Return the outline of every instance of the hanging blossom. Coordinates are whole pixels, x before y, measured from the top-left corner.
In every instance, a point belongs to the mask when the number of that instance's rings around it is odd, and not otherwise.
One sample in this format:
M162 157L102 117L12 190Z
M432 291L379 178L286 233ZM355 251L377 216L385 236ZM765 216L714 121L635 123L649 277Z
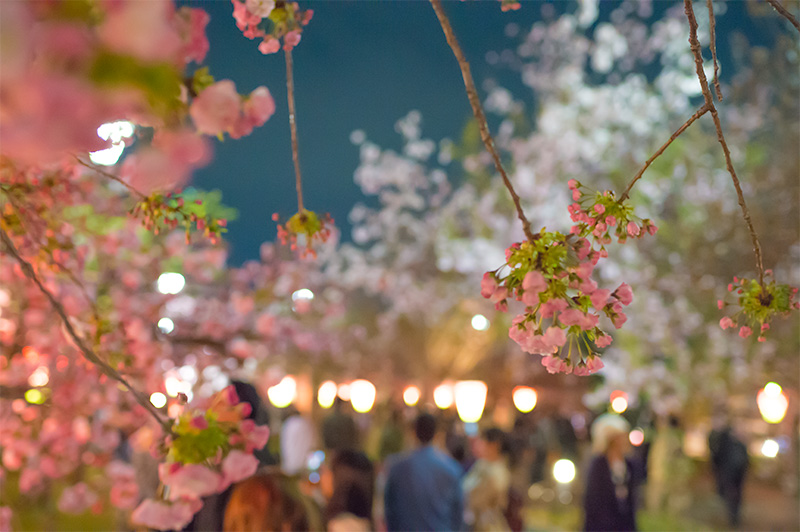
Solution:
M329 213L321 218L313 211L304 209L294 215L284 224L278 224L278 237L282 244L289 244L293 251L298 250L298 241L305 241L305 246L301 254L302 258L318 256L313 246L327 242L331 234L331 228L335 222ZM279 215L275 212L272 217L273 221L279 222Z
M647 219L636 225L631 206L617 203L612 192L583 194L577 181L570 180L569 185L576 203L569 207L576 224L569 235L543 230L532 240L514 244L506 250L506 264L496 271L484 274L480 294L494 302L497 310L508 310L508 299L514 299L525 304L525 311L514 318L508 335L526 352L543 355L542 363L551 374L559 372L588 375L604 367L596 348L608 347L613 339L599 326L600 315L604 314L618 330L628 319L622 309L633 301L631 287L622 282L614 291L600 288L592 278L592 273L600 258L608 256L604 245L610 242L609 229L623 222L627 227L622 233L617 229L618 241L625 242L634 225L641 229L635 234L654 233L658 228ZM582 205L589 196L594 198L592 205ZM510 272L504 278L500 273L507 266Z
M248 39L261 39L258 49L264 54L276 53L282 48L289 51L299 44L303 29L310 21L313 15L313 9L300 10L297 3L271 0L232 0L234 9L233 14L237 26Z
M757 332L759 342L764 342L766 333L770 328L770 322L777 316L787 317L793 310L800 309L800 302L794 301L798 288L783 284L777 284L773 279L763 286L755 279L749 279L734 277L733 282L728 285L728 292L735 292L738 296L735 303L727 303L722 299L718 300L718 308L722 310L726 307L739 308L732 316L724 316L720 321L721 329L739 328L739 337L746 338ZM766 270L766 274L771 277L773 270Z
M183 413L174 422L171 435L167 437L163 448L167 461L159 465L159 479L165 486L165 498L161 500L146 499L132 513L132 522L160 530L184 528L190 521L192 517L202 506L201 498L225 490L229 486L254 474L258 466L258 459L251 453L266 446L269 435L269 427L256 425L254 421L246 418L252 412L249 403L240 403L233 385L214 396L209 407L203 411L194 409Z

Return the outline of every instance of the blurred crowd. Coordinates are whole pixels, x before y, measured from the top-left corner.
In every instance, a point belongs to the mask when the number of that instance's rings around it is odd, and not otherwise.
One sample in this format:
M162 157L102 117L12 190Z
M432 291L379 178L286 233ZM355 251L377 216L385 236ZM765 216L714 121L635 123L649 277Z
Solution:
M262 468L252 477L204 500L204 505L185 530L204 531L325 530L335 532L433 530L518 531L537 525L526 521L525 505L556 499L565 505L574 501L583 505L583 530L637 530L636 513L641 507L673 514L684 512L691 502L687 485L692 473L692 462L682 454L682 431L675 416L659 419L647 441L631 446L631 427L622 416L608 412L590 420L580 414L539 411L520 415L509 429L461 422L452 412L387 406L368 415L355 415L349 404L338 398L317 422L292 406L270 414L253 386L236 381L237 395L253 407L250 416L256 423L274 427L267 447L257 453ZM708 438L712 466L720 496L727 506L730 527L739 527L742 486L748 463L747 450L727 424L720 422ZM153 491L158 477L143 475Z

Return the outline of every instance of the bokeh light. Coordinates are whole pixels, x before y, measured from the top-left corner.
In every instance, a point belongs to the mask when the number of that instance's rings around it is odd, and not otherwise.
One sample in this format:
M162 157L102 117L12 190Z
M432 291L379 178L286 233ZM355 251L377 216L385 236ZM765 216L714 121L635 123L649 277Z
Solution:
M337 396L344 401L350 401L351 397L351 392L350 383L343 383L338 385L337 392Z
M165 406L167 402L167 397L163 393L159 392L155 392L150 395L150 400L151 404L157 408L161 408Z
M185 278L182 274L174 272L165 272L160 275L157 281L157 290L163 294L177 294L181 292L185 286Z
M778 442L773 439L768 439L763 442L761 449L761 453L766 457L770 458L774 458L778 455L780 448Z
M553 476L556 481L561 484L567 484L573 481L576 475L576 471L574 463L568 459L560 459L553 465Z
M484 315L480 314L477 314L472 317L471 322L473 329L480 331L485 331L489 329L490 323L488 319Z
M642 429L638 427L629 432L629 440L632 446L641 446L644 441L644 433Z
M515 406L521 413L527 413L533 410L536 405L538 397L537 392L533 388L526 386L518 386L513 389L512 398Z
M757 404L762 417L767 423L774 424L780 423L784 419L788 406L788 399L782 390L781 386L774 382L769 382L757 395Z
M320 406L326 409L331 407L334 403L338 391L336 383L330 380L322 383L318 390L317 399Z
M412 407L417 404L421 396L421 392L418 387L413 385L409 385L404 389L403 396L404 403L408 406Z
M295 400L297 391L297 383L295 378L291 376L285 376L278 384L268 388L267 393L269 401L277 408L286 408Z
M376 392L375 386L369 381L362 379L354 380L350 385L350 398L353 408L356 412L363 413L369 412L375 402Z
M487 385L482 381L472 380L470 381L461 381L455 384L454 389L455 402L459 418L466 423L475 423L480 420L485 406L488 389Z
M454 404L454 394L453 385L450 383L442 383L434 389L433 395L434 399L434 402L439 409L448 409Z

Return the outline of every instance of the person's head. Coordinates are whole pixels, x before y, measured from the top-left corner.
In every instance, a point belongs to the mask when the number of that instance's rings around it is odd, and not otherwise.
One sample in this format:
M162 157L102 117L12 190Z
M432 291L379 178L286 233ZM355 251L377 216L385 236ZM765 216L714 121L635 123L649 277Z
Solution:
M630 426L626 420L620 415L607 413L600 416L595 420L591 427L592 449L595 454L604 454L608 456L622 457L627 450Z
M372 519L372 504L374 493L374 480L375 476L373 465L367 456L362 451L348 450L341 450L334 453L322 476L320 483L323 493L328 499L328 505L326 509L326 516L330 519L342 513L350 513L360 518Z
M420 443L424 445L429 444L433 439L435 435L437 426L436 418L431 413L422 413L416 418L415 425L415 434Z
M503 451L504 453L506 442L506 436L505 432L498 428L494 427L484 431L481 437L480 452L482 458L489 461L496 461L501 458Z
M225 532L295 531L309 529L308 518L301 502L288 494L282 485L281 476L274 474L258 474L237 484L233 489L225 510L223 528Z

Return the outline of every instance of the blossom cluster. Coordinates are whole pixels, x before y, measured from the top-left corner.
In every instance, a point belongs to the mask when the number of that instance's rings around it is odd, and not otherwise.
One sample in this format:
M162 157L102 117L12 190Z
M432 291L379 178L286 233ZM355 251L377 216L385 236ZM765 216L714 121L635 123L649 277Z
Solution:
M612 191L598 192L590 191L574 178L567 183L572 193L573 202L568 208L572 221L577 223L571 227L571 234L583 237L591 236L600 245L604 255L604 245L612 243L612 233L619 243L625 243L629 237L640 238L647 234L654 235L658 228L651 220L635 217L631 204L617 201Z
M553 232L543 230L532 240L514 244L506 250L506 264L498 271L485 273L481 285L481 294L495 303L497 310L506 311L509 298L525 304L525 310L514 318L508 335L526 352L543 355L542 363L550 373L562 372L586 375L597 371L604 366L590 342L598 348L607 347L613 339L599 327L599 314L604 313L618 329L627 319L622 307L631 304L633 296L629 286L623 283L613 291L599 288L591 274L601 255L585 238ZM503 278L499 273L506 265L510 271Z
M202 506L201 498L224 490L229 486L252 475L258 467L258 460L252 454L254 450L263 448L269 436L269 427L256 425L252 419L246 419L252 411L249 403L240 403L233 386L229 386L214 396L208 408L203 411L191 410L183 413L174 422L171 435L166 438L165 444L167 461L159 465L159 479L165 487L165 497L161 500L146 499L132 513L132 522L160 530L180 529L187 525L193 516Z
M248 39L262 39L258 47L259 51L266 55L278 52L281 48L281 38L283 41L283 49L289 51L299 44L303 29L310 21L313 15L313 9L301 10L296 2L287 2L280 0L231 0L234 8L233 15L237 26Z
M227 220L223 218L216 218L206 213L202 200L198 199L187 204L181 191L165 193L156 192L145 197L137 203L131 211L132 216L141 218L143 226L157 235L162 230L174 230L180 225L185 228L186 244L190 242L191 231L194 226L198 231L202 231L204 236L213 244L217 243L221 234L226 232Z
M739 336L746 338L757 332L759 342L765 341L765 334L770 328L770 322L778 315L785 317L794 310L800 309L800 302L794 301L798 288L783 284L778 284L773 280L762 286L757 280L734 277L733 282L728 285L728 292L735 292L738 296L735 303L726 303L723 299L718 300L718 308L721 310L728 306L740 309L731 316L724 316L720 321L721 329L739 328ZM767 270L767 274L771 276L771 270Z
M278 224L278 237L282 244L289 244L294 252L298 247L298 237L302 237L305 241L305 247L302 253L302 257L317 257L314 245L326 242L331 234L331 228L334 222L333 218L327 213L322 219L313 211L304 209L294 215L284 224ZM274 213L272 219L277 222L279 218L278 214Z
M235 139L249 135L255 127L261 127L275 112L275 102L269 90L261 85L246 96L242 96L238 93L234 82L230 80L214 82L212 77L206 73L203 77L207 79L202 84L193 83L193 88L197 93L190 105L189 112L197 130L202 133L220 138L226 133ZM195 81L199 76L195 75Z

